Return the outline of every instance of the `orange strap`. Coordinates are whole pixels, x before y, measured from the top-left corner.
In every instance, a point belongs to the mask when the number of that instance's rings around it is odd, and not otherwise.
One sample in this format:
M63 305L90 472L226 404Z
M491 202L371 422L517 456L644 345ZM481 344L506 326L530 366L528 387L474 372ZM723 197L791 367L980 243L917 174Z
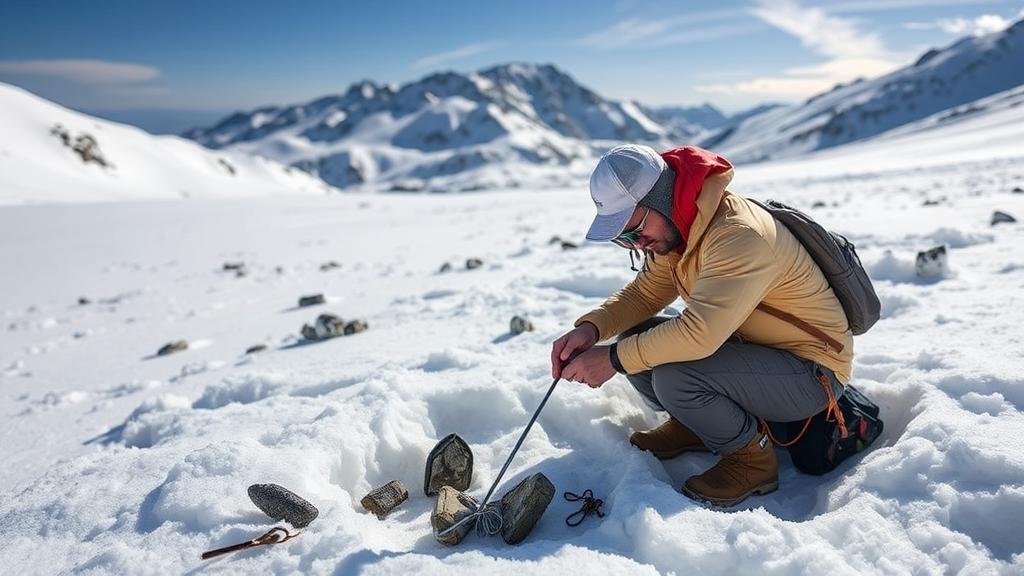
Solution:
M850 435L845 424L845 419L843 414L832 391L828 376L820 372L818 378L823 387L827 396L826 417L826 421L835 421L839 429L842 438L846 438ZM813 416L807 418L800 432L792 439L784 443L777 440L772 433L766 421L762 417L760 420L764 431L775 445L781 447L788 447L798 442L805 434L809 428Z
M761 301L757 308L779 319L789 323L817 338L838 352L842 352L845 346L819 329L789 313L769 305Z

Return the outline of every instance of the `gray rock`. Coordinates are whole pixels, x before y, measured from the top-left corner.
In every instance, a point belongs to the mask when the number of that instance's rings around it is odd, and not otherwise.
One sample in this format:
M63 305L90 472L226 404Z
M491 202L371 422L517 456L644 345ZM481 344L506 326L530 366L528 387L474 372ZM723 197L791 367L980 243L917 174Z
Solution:
M556 235L553 235L549 240L548 244L550 245L563 243L564 241L560 236Z
M253 354L261 352L267 350L268 347L264 344L257 344L246 349L245 354Z
M814 209L822 208L827 207L827 203L823 201L819 200L814 202L813 203L811 207Z
M222 265L222 271L233 271L244 270L245 266L244 262L224 262Z
M278 484L255 484L248 487L248 494L253 503L262 511L270 517L276 520L285 520L296 528L303 528L312 522L318 515L318 509L306 500Z
M341 268L341 266L338 262L334 261L329 261L320 265L320 270L324 272L335 269Z
M924 278L932 278L944 276L948 268L948 259L945 245L919 252L916 257L915 268L916 276Z
M345 324L343 330L343 335L350 335L362 332L368 329L368 325L366 321L362 320L352 320Z
M92 302L89 298L85 297L79 297L78 302L79 305L82 306L88 305Z
M321 294L314 294L312 295L305 295L300 297L298 301L298 307L305 307L317 305L325 303L325 297Z
M1001 223L1014 223L1018 220L1011 215L1007 213L998 210L993 212L990 224L994 226Z
M440 273L444 273L448 272L452 270L452 266L450 263L446 262L441 265L441 266L438 272Z
M561 241L561 246L562 250L570 250L578 248L578 245L572 242L567 241L563 241L562 243Z
M382 520L393 510L403 503L409 497L409 493L401 482L397 480L393 480L382 486L373 490L361 499L361 505L367 510L375 514L378 518Z
M305 324L302 328L301 333L305 339L314 341L330 339L344 334L345 323L343 319L333 314L326 313L318 316L313 325Z
M517 315L510 320L510 333L514 335L520 334L524 332L533 331L534 329L532 322L525 318Z
M475 519L440 537L440 533L450 528L477 509L478 504L474 499L450 486L442 486L439 491L431 517L431 524L435 538L440 542L447 545L457 545L475 525Z
M480 267L484 264L482 260L478 258L470 258L465 261L465 266L467 270L472 270Z
M1024 194L1024 188L1018 187L1014 187L1012 191L1012 193L1017 194Z
M160 356L165 356L174 353L186 350L188 347L187 341L183 340L177 340L164 345L158 350L157 355Z
M426 495L431 496L437 494L443 485L450 486L459 491L467 490L471 482L473 466L473 456L471 450L466 442L456 434L450 434L440 441L429 454L426 463L424 481L424 491Z
M507 544L516 544L525 539L550 504L555 492L555 487L543 473L537 473L524 479L501 498L500 505L502 517L502 536Z

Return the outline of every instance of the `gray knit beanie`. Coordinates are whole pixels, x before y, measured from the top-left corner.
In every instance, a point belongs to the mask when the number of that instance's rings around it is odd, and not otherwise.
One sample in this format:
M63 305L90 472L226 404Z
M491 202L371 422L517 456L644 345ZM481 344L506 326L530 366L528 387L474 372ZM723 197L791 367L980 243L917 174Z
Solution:
M669 166L665 166L659 178L651 189L638 203L639 206L647 207L656 211L662 215L670 222L672 222L672 202L675 179L676 175L673 169Z

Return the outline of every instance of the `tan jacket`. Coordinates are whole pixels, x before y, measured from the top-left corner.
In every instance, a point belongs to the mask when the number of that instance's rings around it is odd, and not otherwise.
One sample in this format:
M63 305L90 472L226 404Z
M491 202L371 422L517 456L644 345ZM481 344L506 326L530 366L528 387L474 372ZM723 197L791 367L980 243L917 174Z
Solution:
M623 339L617 349L621 365L629 374L638 373L666 363L695 360L707 357L732 335L743 341L783 349L832 369L843 384L848 384L852 373L853 337L841 305L819 268L793 234L763 209L726 190L734 174L732 169L706 178L697 201L698 211L684 252L658 256L633 281L575 323L590 322L598 328L600 340L608 339L651 317L681 296L687 305L681 315L646 332ZM806 332L755 307L762 301L809 323L843 345L841 353Z

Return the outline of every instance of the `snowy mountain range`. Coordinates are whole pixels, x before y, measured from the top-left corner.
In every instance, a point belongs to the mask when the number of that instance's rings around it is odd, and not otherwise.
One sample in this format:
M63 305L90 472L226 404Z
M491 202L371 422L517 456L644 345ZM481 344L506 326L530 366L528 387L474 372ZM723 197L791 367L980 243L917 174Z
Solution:
M285 166L273 160L230 151L212 151L193 142L176 136L154 136L138 128L100 119L67 109L14 86L0 83L0 112L3 129L0 133L0 204L156 199L191 197L219 198L293 194L325 194L336 190L298 169Z
M576 82L568 75L551 65L507 64L464 75L452 72L438 73L399 87L364 81L351 86L344 94L323 97L305 104L282 107L267 107L231 115L209 129L194 129L183 135L213 149L228 149L270 157L316 174L334 186L439 191L577 183L588 171L595 155L619 141L638 141L666 147L684 136L651 119L636 103L610 101Z
M724 128L700 142L736 162L752 162L795 156L868 138L930 116L1024 84L1024 19L1002 31L979 37L965 38L944 49L929 50L912 65L872 80L860 80L812 97L800 105L771 110L748 119L738 125Z

